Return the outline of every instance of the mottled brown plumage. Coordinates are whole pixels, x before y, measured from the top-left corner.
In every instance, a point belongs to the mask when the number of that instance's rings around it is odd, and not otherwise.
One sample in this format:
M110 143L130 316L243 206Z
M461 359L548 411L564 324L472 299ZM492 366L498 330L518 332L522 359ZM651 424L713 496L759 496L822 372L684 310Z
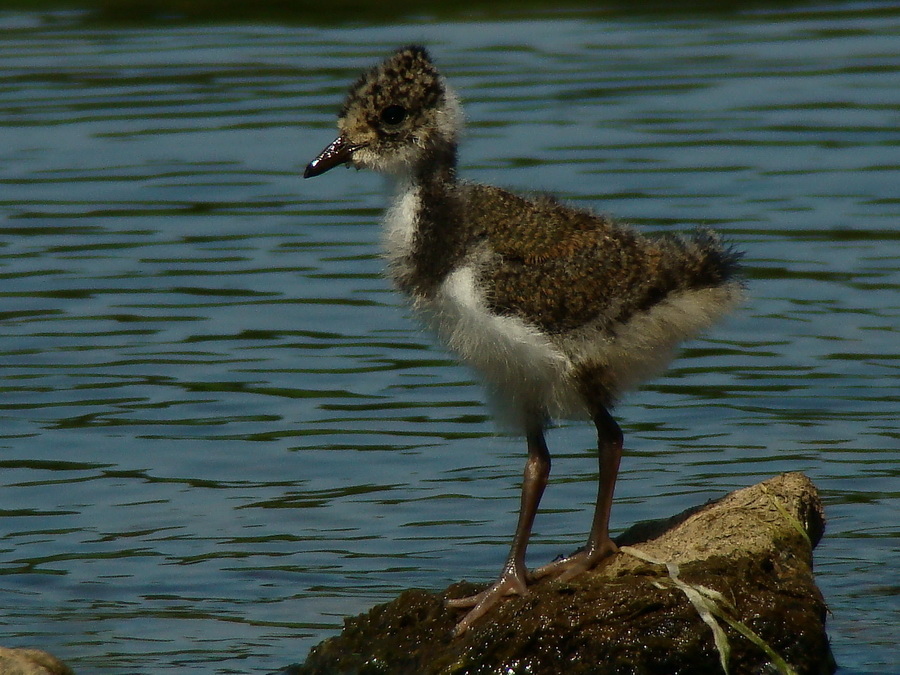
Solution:
M589 417L597 427L601 469L597 505L586 549L536 572L568 578L589 569L617 549L608 536L608 519L622 447L622 433L608 411L622 393L663 368L673 356L676 345L710 326L739 301L738 255L710 232L698 231L689 236L646 236L609 218L564 205L550 196L520 196L499 188L463 182L457 178L457 141L462 122L461 106L423 48L410 45L362 75L352 87L339 113L339 137L306 168L305 177L316 176L341 163L383 172L394 177L398 192L387 215L385 242L391 276L420 316L462 360L480 373L492 402L506 422L527 437L528 453L519 521L508 560L498 581L478 596L450 603L455 607L474 607L457 626L461 633L508 593L527 594L524 556L531 527L551 466L543 431L552 417Z
M647 238L604 217L568 207L549 197L527 200L495 188L471 186L466 192L468 207L467 219L484 223L488 240L499 259L483 271L481 278L487 289L487 300L493 310L501 314L513 314L549 333L559 333L577 328L597 319L603 319L608 338L613 339L616 325L624 324L634 313L646 310L672 293L721 283L734 275L735 255L720 247L716 238L708 233L699 233L690 239L670 237Z

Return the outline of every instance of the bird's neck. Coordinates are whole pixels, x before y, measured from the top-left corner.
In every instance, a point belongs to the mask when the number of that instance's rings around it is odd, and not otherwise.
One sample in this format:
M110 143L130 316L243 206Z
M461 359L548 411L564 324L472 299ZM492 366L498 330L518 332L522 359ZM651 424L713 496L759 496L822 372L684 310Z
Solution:
M454 140L431 147L415 167L410 177L412 184L425 188L437 184L451 184L456 182L457 156L457 146Z
M431 151L409 174L398 181L394 201L386 216L386 250L395 282L402 290L415 297L429 297L452 269L465 254L468 236L456 175L456 146L448 144L445 148Z

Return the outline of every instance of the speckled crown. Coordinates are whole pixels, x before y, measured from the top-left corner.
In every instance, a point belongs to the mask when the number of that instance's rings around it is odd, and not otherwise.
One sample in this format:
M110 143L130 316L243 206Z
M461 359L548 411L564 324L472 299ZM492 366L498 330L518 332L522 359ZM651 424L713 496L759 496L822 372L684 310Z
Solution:
M374 114L393 104L399 104L409 109L425 109L439 106L444 98L446 90L443 80L433 63L426 49L418 45L410 45L400 49L380 64L362 74L350 89L347 98L339 112L339 117L344 117L350 109L357 105L362 105Z

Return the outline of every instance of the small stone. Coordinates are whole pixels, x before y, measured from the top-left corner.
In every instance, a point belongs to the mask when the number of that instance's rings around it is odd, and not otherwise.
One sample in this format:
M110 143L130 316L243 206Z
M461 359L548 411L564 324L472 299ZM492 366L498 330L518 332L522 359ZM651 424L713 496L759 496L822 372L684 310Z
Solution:
M27 648L12 648L0 647L0 675L74 675L74 671L61 661L45 651Z

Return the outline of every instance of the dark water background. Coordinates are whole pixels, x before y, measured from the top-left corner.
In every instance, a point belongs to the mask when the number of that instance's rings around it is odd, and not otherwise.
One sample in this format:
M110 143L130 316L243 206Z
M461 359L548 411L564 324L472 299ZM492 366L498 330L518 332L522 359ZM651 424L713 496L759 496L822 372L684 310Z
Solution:
M633 394L618 410L627 446L611 524L616 532L639 520L663 516L784 471L806 471L818 485L827 504L828 530L816 553L817 578L830 606L829 631L843 674L900 673L898 362L900 216L900 11L885 3L844 4L655 17L545 12L522 16L314 26L295 23L96 25L76 13L0 12L0 644L46 647L84 673L266 673L298 660L343 621L408 587L440 588L460 578L488 581L499 571L514 525L524 450L520 441L495 435L476 382L417 329L382 276L377 248L384 187L373 174L339 171L304 183L301 167L334 137L333 114L351 78L399 44L424 40L463 99L470 121L461 159L465 177L525 190L542 189L656 232L713 225L747 252L751 299L734 318L686 348L669 373ZM528 559L536 565L581 545L596 488L591 428L573 422L550 433L555 465Z

